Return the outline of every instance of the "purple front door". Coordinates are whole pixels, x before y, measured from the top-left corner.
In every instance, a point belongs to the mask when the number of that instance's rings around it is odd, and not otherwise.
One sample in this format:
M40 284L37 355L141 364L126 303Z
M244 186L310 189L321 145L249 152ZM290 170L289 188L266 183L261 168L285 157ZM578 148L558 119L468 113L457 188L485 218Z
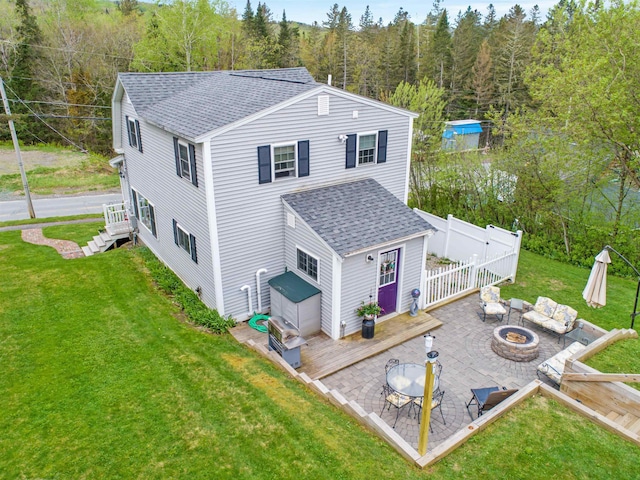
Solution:
M378 302L383 310L382 315L395 312L397 307L397 290L399 270L400 249L396 249L388 252L381 253L379 257L379 279Z

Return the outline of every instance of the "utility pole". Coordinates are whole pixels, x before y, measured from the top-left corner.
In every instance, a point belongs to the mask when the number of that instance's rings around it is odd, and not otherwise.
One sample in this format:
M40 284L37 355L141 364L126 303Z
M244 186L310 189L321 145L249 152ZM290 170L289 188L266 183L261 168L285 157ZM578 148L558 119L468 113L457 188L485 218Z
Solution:
M22 161L20 148L13 120L11 118L11 113L9 103L6 94L2 77L0 77L0 92L3 101L5 112L9 118L8 121L9 126L19 167L28 208L29 212L30 218L37 218L33 207L26 175Z

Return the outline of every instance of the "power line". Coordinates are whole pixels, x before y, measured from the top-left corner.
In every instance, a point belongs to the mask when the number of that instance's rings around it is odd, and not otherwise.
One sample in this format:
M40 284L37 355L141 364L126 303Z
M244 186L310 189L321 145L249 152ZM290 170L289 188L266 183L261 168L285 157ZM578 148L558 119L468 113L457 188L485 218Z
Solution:
M2 43L13 45L23 45L27 46L52 50L65 52L66 53L73 53L107 57L109 58L126 60L130 62L134 59L131 58L108 54L76 50L67 48L63 48L53 47L43 45L35 44L31 44L23 42L15 42L8 40L0 40L1 44ZM155 61L151 60L151 62L156 63L160 63L159 61Z
M81 107L96 108L111 109L111 106L94 105L86 104L78 104L58 102L36 101L19 100L13 99L8 100L13 103L36 104L42 104L58 106L64 107L68 106Z
M49 128L56 133L65 140L71 145L72 145L84 153L88 153L88 151L81 147L77 145L72 141L52 126L45 121L34 111L26 104L24 103L22 104L37 118ZM11 88L7 86L11 91L17 99L18 98L22 102L18 95Z
M43 118L66 119L92 120L111 120L111 117L100 117L78 116L63 115L45 114L34 114L24 116L30 117Z

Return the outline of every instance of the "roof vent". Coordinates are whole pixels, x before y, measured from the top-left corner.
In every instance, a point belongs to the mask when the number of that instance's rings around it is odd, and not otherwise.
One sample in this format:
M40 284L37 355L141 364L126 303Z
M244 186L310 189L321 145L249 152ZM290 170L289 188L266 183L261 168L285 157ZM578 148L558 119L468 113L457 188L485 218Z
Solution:
M287 213L287 223L289 227L295 228L295 217L293 214L289 213Z
M329 115L329 96L327 95L317 96L318 102L318 116L324 116Z

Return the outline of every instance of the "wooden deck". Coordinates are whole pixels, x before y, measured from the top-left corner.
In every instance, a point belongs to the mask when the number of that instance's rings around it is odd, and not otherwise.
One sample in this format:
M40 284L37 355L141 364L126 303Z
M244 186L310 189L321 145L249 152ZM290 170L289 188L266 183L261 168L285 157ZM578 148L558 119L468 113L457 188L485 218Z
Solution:
M363 339L360 332L348 336L335 341L323 333L307 338L308 345L301 347L301 356L302 366L297 369L298 372L303 372L313 379L320 379L365 359L385 351L394 346L405 342L410 339L424 334L441 326L441 322L425 312L419 312L416 317L412 317L407 313L402 314L383 322L377 323L375 329L375 335L373 339ZM252 328L245 322L229 330L240 343L252 338L257 343L267 344L267 334L259 332Z

